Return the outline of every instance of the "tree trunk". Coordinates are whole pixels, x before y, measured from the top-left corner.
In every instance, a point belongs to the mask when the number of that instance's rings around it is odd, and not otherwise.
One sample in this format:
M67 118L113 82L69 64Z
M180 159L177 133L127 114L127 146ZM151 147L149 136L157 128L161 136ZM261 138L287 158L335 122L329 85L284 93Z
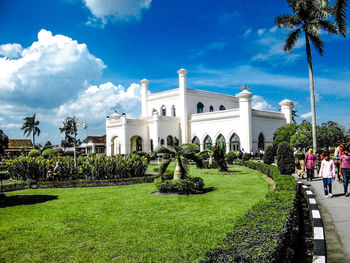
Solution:
M35 148L35 135L33 130L33 151Z
M308 33L305 33L306 45L306 49L308 65L309 73L310 94L311 107L312 121L312 135L313 147L313 151L315 152L317 151L317 147L316 122L316 113L315 100L314 81L313 71L312 62L311 51L309 38L307 34Z

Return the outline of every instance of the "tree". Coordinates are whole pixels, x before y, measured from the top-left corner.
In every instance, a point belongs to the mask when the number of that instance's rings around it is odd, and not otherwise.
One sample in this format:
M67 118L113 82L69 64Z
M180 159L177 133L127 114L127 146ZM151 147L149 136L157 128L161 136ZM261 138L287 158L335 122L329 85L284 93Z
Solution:
M277 165L280 173L283 174L289 175L293 173L295 170L294 158L293 151L289 144L285 142L281 142L278 147L277 160Z
M173 180L185 179L188 178L187 172L184 166L183 162L183 158L186 159L191 160L195 162L199 168L202 168L203 166L202 160L197 154L199 150L197 145L193 144L185 144L179 145L179 140L175 137L172 141L171 145L169 146L162 146L157 149L156 148L155 154L163 153L165 154L169 154L170 158L174 158L176 161L176 166L173 177ZM163 167L164 171L165 171L170 162Z
M312 127L311 123L305 120L303 120L303 121L298 127L295 134L292 135L290 139L290 145L294 147L305 149L308 147L310 147L312 144Z
M318 143L323 147L337 146L338 145L346 142L345 129L344 127L336 122L332 121L328 121L327 123L322 123L322 124L319 128L318 139Z
M278 16L275 20L275 22L279 28L286 28L293 29L286 40L283 49L284 51L289 52L293 50L298 39L302 32L304 33L305 37L307 60L309 73L310 95L312 119L312 135L313 147L315 151L317 150L316 119L315 94L314 87L314 79L310 41L311 41L322 57L323 53L323 42L320 37L321 29L332 34L340 34L345 37L347 32L346 21L346 14L347 0L336 0L333 6L331 5L329 0L287 0L294 14ZM334 18L334 22L330 19Z
M4 149L8 147L8 143L9 141L8 136L3 132L4 131L0 129L0 157L5 153ZM1 157L0 159L1 161Z
M265 152L263 158L263 162L266 164L270 165L274 162L275 152L272 145L268 145L265 150Z
M276 155L278 146L280 142L286 142L290 144L291 137L295 134L299 126L299 125L295 123L292 123L285 125L277 129L274 133L273 139L274 155Z
M227 172L228 170L228 168L226 158L226 147L225 143L221 142L219 142L211 149L213 156L213 157L217 164L218 168L220 172Z
M46 150L44 149L49 149L53 147L52 143L49 141L48 141L44 144L43 149Z
M39 136L41 131L40 130L38 127L38 126L40 122L36 120L35 121L36 114L34 114L30 117L26 117L22 120L24 120L23 126L22 124L21 130L24 130L24 136L25 134L28 137L31 133L33 137L33 150L35 147L35 135L37 135Z

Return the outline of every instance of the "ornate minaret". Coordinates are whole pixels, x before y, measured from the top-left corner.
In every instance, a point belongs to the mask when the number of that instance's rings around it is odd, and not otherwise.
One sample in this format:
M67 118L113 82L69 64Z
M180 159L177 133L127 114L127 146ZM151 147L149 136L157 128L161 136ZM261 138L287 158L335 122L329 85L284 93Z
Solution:
M186 88L186 75L188 71L185 69L181 69L177 71L177 72L179 76L179 98L180 96L179 103L179 114L181 121L181 142L183 143L187 143L188 141L188 122L187 124L188 117L187 113Z

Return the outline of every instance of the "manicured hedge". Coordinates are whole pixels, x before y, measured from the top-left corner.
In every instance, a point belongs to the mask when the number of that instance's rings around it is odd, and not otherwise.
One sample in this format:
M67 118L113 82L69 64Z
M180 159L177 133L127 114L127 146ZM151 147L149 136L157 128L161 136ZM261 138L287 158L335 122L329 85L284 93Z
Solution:
M40 181L35 184L37 188L63 188L84 187L88 187L111 186L118 186L136 184L149 183L153 183L158 176L154 175L152 176L141 177L129 178L116 179L102 180L82 180L60 181ZM15 182L7 185L3 185L4 192L20 190L24 189L28 187L28 182Z
M297 186L293 177L281 175L276 167L260 163L249 161L243 164L250 168L258 170L266 174L274 180L276 184L276 188L271 192L267 194L266 199L253 206L242 218L238 219L236 224L221 245L217 248L210 251L202 262L283 262L289 242L290 234L292 230L292 222L296 209Z

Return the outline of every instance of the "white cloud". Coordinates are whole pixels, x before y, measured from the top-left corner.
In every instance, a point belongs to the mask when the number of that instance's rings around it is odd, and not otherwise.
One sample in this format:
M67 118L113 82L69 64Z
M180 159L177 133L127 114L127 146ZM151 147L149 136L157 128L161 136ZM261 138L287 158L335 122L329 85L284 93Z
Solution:
M150 8L152 0L83 0L86 6L91 12L95 18L90 19L87 24L93 25L100 22L104 25L110 20L125 20L123 21L140 20L142 17L142 11Z
M259 110L276 110L276 108L269 104L263 97L256 95L255 94L252 98L252 108Z
M258 29L257 32L258 36L262 36L265 32L267 30L263 29Z
M300 118L303 119L311 119L312 115L312 114L313 113L310 112L300 115Z
M9 58L16 58L21 56L23 49L21 45L16 43L11 43L13 44L6 44L0 45L0 56L3 56Z
M105 66L103 61L89 53L86 44L78 44L78 42L66 36L60 35L53 36L51 32L43 29L38 34L38 41L33 43L30 47L23 49L21 57L17 59L3 58L0 57L0 104L21 105L19 106L54 108L78 93L82 89L87 86L88 81L95 80L100 77Z
M245 37L249 36L252 30L251 28L250 28L246 30L244 34L244 38Z
M66 102L57 109L56 114L56 120L52 120L55 122L59 122L68 116L72 116L73 112L82 117L90 127L100 127L104 128L105 117L110 114L115 110L120 114L125 112L130 117L138 118L140 116L141 108L141 88L139 84L132 83L127 89L120 85L115 86L110 82L97 86L91 86L80 93L76 99Z

